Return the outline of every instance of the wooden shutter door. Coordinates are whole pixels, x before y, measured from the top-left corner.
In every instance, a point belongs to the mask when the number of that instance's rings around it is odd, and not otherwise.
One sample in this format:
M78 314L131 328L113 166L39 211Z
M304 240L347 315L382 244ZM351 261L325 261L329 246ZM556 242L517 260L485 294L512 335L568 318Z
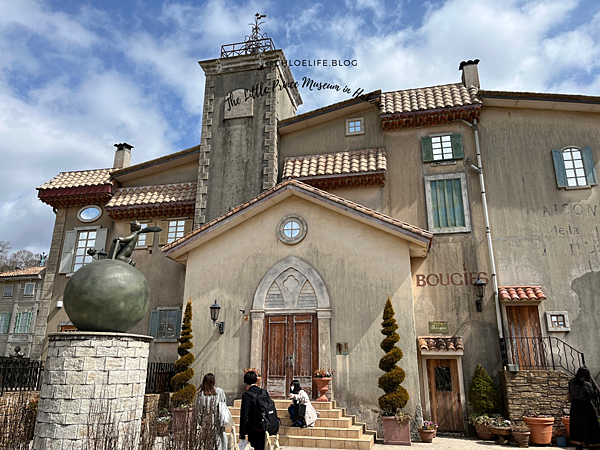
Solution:
M432 420L438 423L439 430L444 431L463 431L464 427L460 394L460 387L458 375L458 361L454 359L427 359L427 368Z
M294 350L293 367L293 373L292 378L298 380L311 399L313 390L312 381L312 374L314 365L314 357L316 354L316 348L315 346L317 333L316 326L316 317L312 315L293 315L293 346Z
M289 316L266 316L265 321L267 325L267 329L265 345L265 353L267 357L265 363L266 385L265 387L272 398L285 398L286 394L289 389L289 384L290 380L287 380L287 366L293 363L288 357L287 340L287 329Z
M514 363L519 365L523 369L531 368L529 369L544 368L546 365L545 356L541 339L541 329L537 305L528 305L526 306L506 306L511 352Z

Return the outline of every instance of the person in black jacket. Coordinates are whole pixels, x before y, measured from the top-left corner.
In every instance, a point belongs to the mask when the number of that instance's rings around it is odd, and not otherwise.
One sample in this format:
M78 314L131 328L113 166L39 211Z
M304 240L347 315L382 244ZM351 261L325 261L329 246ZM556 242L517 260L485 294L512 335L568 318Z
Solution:
M599 394L596 384L591 377L590 371L586 367L582 367L578 369L576 376L569 381L569 394L571 402L570 413L570 441L575 444L577 450L583 449L583 445L592 446L597 446L600 442L600 426L597 419L596 412L591 401L598 398Z
M247 386L247 391L242 395L242 399L240 415L240 440L244 440L247 436L252 447L256 450L264 450L265 438L266 438L264 430L262 428L258 428L258 425L255 420L254 413L251 409L253 397L247 392L250 392L256 395L261 389L256 385L257 381L257 374L253 371L247 371L244 376L244 382Z

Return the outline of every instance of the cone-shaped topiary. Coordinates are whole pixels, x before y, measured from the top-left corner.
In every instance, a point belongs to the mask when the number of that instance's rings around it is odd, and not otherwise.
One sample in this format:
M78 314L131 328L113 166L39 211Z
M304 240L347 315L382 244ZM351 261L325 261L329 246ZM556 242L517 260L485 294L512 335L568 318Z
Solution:
M171 385L176 391L171 398L171 402L174 407L179 407L192 405L196 390L194 385L187 382L194 377L194 370L189 366L195 361L194 355L188 351L194 346L191 340L193 338L191 325L192 317L192 307L191 302L188 302L186 308L182 325L181 334L179 340L178 353L180 357L174 364L177 373L171 380Z
M476 414L486 414L499 413L501 408L501 395L499 390L485 369L478 363L469 386L468 395L469 402Z
M378 387L384 390L385 394L378 399L380 408L387 415L393 415L400 409L405 407L409 399L409 395L405 388L399 385L405 380L405 371L395 364L403 357L403 353L395 344L400 340L400 336L396 332L398 326L394 317L395 313L392 305L390 296L389 295L384 309L382 327L381 333L386 336L383 340L380 346L386 354L382 357L378 367L386 373L379 378L378 383Z

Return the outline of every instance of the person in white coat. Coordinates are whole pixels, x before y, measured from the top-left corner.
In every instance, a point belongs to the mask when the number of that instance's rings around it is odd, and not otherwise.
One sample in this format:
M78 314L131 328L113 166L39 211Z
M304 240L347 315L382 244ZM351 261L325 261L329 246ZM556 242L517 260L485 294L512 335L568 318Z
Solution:
M302 389L298 380L293 380L291 384L289 399L293 400L293 402L288 409L288 411L292 420L292 426L297 427L314 427L316 421L318 417L318 413L311 404L308 394ZM303 416L300 415L300 409L305 409ZM305 408L301 408L302 404Z
M199 424L206 428L203 432L202 438L214 441L216 450L227 450L228 446L227 437L225 430L225 423L231 419L226 403L226 397L224 391L220 388L215 386L215 376L211 373L207 373L204 377L202 383L198 389L196 399L196 411L198 415ZM210 436L204 435L206 433L210 433Z

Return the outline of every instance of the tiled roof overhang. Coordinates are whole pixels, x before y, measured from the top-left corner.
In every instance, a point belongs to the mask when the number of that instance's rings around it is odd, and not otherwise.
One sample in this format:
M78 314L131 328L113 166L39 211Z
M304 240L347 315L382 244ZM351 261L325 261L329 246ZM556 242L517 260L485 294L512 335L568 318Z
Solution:
M91 186L71 188L53 189L39 189L38 198L43 202L55 208L70 206L81 206L89 204L95 204L104 205L110 200L113 188L112 184L107 185Z
M460 120L465 120L469 122L479 118L481 110L481 105L470 105L464 106L454 107L432 110L398 113L394 114L384 114L380 116L383 131L389 131L397 129L432 126L448 124Z
M130 206L125 206L106 208L109 216L115 220L132 220L147 219L155 217L174 217L193 216L195 208L195 202L174 202L170 203L165 203Z
M546 300L546 297L541 287L542 286L507 286L503 287L499 287L499 297L501 301L510 302L530 302L532 301L537 302Z
M295 179L323 190L341 188L372 186L381 186L385 184L385 175L387 164L385 147L312 155L307 155L285 158L282 179Z
M418 347L421 352L434 351L442 351L455 352L464 351L464 345L460 336L449 337L435 336L424 336L418 338Z
M46 266L34 266L29 268L21 269L17 269L0 273L0 279L5 278L11 279L11 280L19 278L36 279L40 279L42 272L46 270Z

